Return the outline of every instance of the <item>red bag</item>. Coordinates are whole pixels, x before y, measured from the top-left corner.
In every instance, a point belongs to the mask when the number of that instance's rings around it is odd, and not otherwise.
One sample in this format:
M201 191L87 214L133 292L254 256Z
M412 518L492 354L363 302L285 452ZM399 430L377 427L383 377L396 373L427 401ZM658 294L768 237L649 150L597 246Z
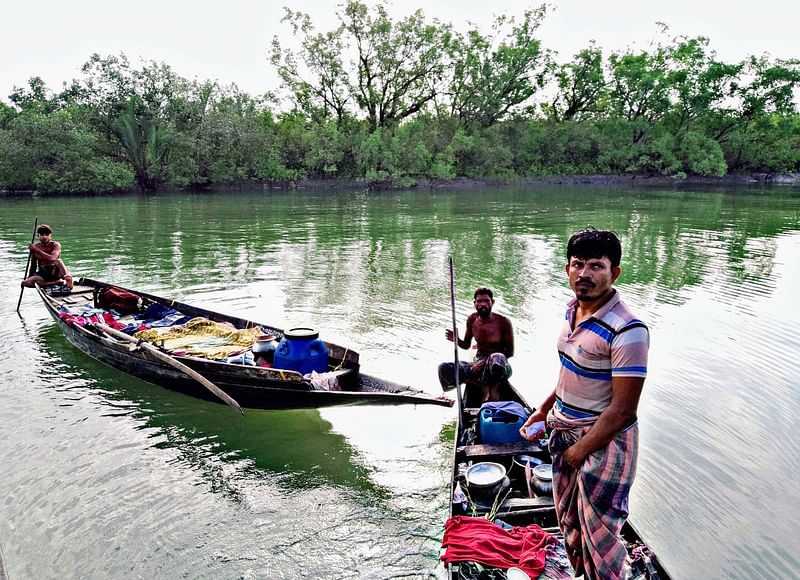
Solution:
M141 297L131 292L115 287L104 287L95 289L94 298L94 303L96 308L101 308L105 310L114 310L123 315L134 313L140 310Z

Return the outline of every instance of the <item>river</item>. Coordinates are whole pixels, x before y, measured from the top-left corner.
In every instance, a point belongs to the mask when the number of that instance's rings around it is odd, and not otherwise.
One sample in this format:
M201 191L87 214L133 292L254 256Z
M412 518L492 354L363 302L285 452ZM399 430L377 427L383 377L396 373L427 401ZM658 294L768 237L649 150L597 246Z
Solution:
M154 196L0 198L0 349L0 539L11 578L443 578L437 554L448 503L448 478L455 410L436 407L357 407L294 411L249 411L243 419L225 406L193 399L129 378L84 356L65 341L32 291L25 292L19 317L15 312L34 215L52 226L72 273L103 279L283 327L314 325L325 339L358 349L364 370L439 394L435 365L452 357L452 345L443 339L450 318L447 257L455 258L459 326L470 312L472 291L483 284L496 290L496 310L511 317L516 331L513 384L535 405L552 389L559 367L555 341L570 294L564 271L566 241L571 233L589 225L616 230L623 241L622 275L617 285L625 301L652 329L649 374L639 408L641 443L639 468L631 499L631 519L676 578L800 578L800 488L795 480L800 469L800 380L792 366L800 357L796 297L800 284L800 189L787 187L693 190L573 188L456 191L167 193Z

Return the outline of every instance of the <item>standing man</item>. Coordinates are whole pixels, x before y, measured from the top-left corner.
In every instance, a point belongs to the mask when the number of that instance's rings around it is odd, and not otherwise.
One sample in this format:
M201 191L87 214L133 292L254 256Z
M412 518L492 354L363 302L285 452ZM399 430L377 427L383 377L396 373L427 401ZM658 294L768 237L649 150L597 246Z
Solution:
M61 252L61 244L52 239L52 229L47 224L42 224L36 230L39 237L39 243L29 244L29 249L37 264L37 268L34 274L21 282L21 286L28 287L34 287L37 283L41 286L52 286L63 281L70 290L73 288L73 279L60 258Z
M474 291L474 306L476 311L467 318L464 339L457 338L459 348L470 349L473 337L475 337L477 352L472 363L459 362L459 381L480 385L483 390L483 402L499 400L499 392L501 383L509 378L512 371L507 359L514 355L514 341L511 321L507 317L491 312L494 302L492 290L482 287ZM439 379L443 389L448 390L455 386L454 363L441 363L438 368ZM454 341L453 329L447 329L445 334L448 341Z
M627 553L619 533L628 515L628 497L635 475L638 451L637 407L646 376L649 341L649 330L623 303L613 285L620 274L621 245L614 232L589 229L574 234L568 242L566 272L575 297L568 305L565 324L558 340L561 367L556 387L520 430L522 437L536 441L542 432L525 433L527 427L545 419L552 430L549 445L553 459L555 507L570 559L577 575L583 574L588 580L623 578Z

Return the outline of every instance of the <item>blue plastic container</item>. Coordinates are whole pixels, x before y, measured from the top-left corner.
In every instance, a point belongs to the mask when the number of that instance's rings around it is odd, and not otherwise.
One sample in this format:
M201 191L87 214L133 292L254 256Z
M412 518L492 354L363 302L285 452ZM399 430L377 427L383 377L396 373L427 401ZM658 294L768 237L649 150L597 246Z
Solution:
M489 408L481 408L479 415L479 430L480 442L484 444L506 444L519 442L524 440L518 432L524 423L524 419L518 416Z
M319 337L319 333L315 329L303 327L286 330L276 349L274 355L273 367L277 369L284 369L296 371L304 375L313 371L320 373L328 371L328 349L324 343Z

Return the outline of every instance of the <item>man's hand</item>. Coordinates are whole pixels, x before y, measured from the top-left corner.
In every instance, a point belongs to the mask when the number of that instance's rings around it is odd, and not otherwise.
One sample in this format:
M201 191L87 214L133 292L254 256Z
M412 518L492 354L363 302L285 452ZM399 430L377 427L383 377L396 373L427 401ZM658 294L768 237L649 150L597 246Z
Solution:
M528 427L538 422L544 422L548 413L540 409L531 414L523 425L519 430L519 432L522 438L528 441L538 441L541 437L541 435L546 431L544 427L536 431L534 431L529 434L527 432Z
M573 468L575 469L579 469L585 459L585 455L581 454L576 448L576 445L573 445L565 450L562 456L565 462Z
M450 329L446 329L445 331L445 335L447 340L453 342L454 338L454 334L452 330Z

